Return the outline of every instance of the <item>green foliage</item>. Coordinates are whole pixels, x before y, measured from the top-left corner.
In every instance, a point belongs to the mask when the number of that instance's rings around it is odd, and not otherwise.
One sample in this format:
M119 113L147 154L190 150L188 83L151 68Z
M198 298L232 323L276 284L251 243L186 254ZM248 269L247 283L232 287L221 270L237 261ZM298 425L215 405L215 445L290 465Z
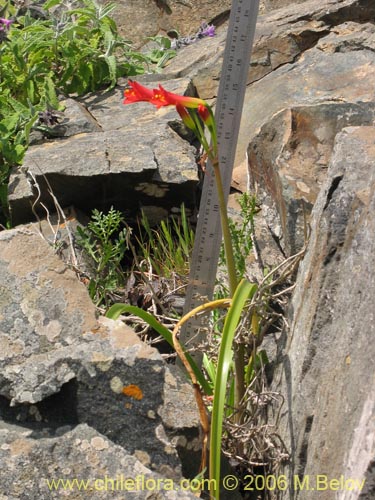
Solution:
M194 242L194 232L189 223L184 205L181 205L181 214L179 218L173 218L166 221L162 221L158 226L152 229L144 213L142 213L142 217L140 223L141 235L138 240L141 252L144 259L151 264L154 272L159 276L169 278L175 273L182 275L187 275L189 268L189 262Z
M239 198L239 202L241 209L240 218L241 216L241 224L237 224L233 219L229 218L229 227L232 241L235 264L238 276L241 280L245 276L246 270L246 261L250 254L253 248L252 239L252 235L254 231L254 216L256 212L256 201L255 197L247 193L243 193ZM219 265L225 267L225 258L224 245L221 246Z
M242 280L239 284L234 294L232 302L226 317L222 335L222 339L219 352L214 388L214 397L211 421L210 446L210 478L215 480L210 483L210 493L215 500L219 500L221 477L221 449L223 422L225 411L228 379L232 368L233 361L233 344L237 327L246 303L255 293L257 289L257 285L253 284L246 280Z
M154 64L156 72L160 72L169 60L173 58L176 54L176 50L171 48L171 41L169 37L158 35L153 37L149 37L149 40L155 43L157 45L149 51L146 55L150 62Z
M247 388L252 382L261 368L269 363L268 357L266 352L264 349L257 352L252 353L249 359L248 363L245 368L245 382Z
M142 319L166 340L172 348L174 347L171 332L155 318L150 314L138 307L124 304L114 304L107 310L106 317L116 320L122 313L130 313L136 315ZM206 395L212 395L212 389L208 383L200 370L188 352L184 352L196 376Z
M244 278L246 273L247 260L250 255L253 248L254 218L257 210L255 197L245 192L239 197L238 201L241 209L240 216L241 223L235 222L233 218L228 218L229 227L233 248L233 255L236 268L237 274L240 279ZM226 297L229 293L227 283L221 281L216 283L214 294L214 299L218 299ZM216 333L222 332L223 322L222 313L217 310L213 312L213 322ZM220 249L219 262L219 268L226 270L226 262L224 244L222 244Z
M90 274L89 292L91 297L98 306L103 302L107 303L110 293L123 285L124 279L121 267L121 262L128 247L128 231L125 229L120 230L123 220L120 212L116 210L112 209L105 215L101 212L95 209L92 214L92 218L86 228L77 227L78 236L77 244L83 248L89 258Z
M61 6L64 2L53 0L46 3L44 7L48 14L48 19L33 19L28 12L23 16L18 16L16 22L9 31L8 42L2 44L1 49L2 66L1 75L1 89L10 89L14 98L24 103L28 100L33 104L42 101L44 96L55 88L66 95L74 93L80 94L100 88L104 85L115 86L118 76L133 75L144 71L139 61L139 55L133 59L129 43L118 35L115 23L108 15L114 10L114 4L100 6L92 0L83 0L84 7L70 10L59 9L53 12L49 9L57 5Z
M93 0L81 0L79 8L69 9L63 0L48 0L43 7L47 15L46 19L34 19L28 10L24 15L20 15L16 7L8 2L1 10L1 17L15 20L8 29L1 31L0 48L0 213L0 221L5 222L7 209L6 190L10 167L21 164L28 145L30 130L38 118L38 112L48 110L61 110L58 96L80 95L105 87L113 88L118 78L142 73L155 62L157 68L160 62L154 53L151 58L131 50L131 44L119 35L115 22L109 15L114 11L115 4L100 5Z
M9 92L4 92L0 97L0 186L7 182L8 176L9 164L19 164L22 160L28 140L31 128L37 119L37 110L31 105L27 106L12 98Z

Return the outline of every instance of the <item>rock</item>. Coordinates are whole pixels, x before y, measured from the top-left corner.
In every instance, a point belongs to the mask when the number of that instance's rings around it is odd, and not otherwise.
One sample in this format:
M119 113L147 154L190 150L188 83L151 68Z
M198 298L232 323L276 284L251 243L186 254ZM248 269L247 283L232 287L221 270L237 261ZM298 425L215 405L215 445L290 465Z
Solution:
M23 226L33 232L38 234L52 246L58 256L69 266L74 269L79 270L79 273L89 276L92 271L92 264L83 248L76 244L77 231L77 227L86 227L90 220L86 215L71 206L57 212L49 215L48 218L40 219L37 224L33 223Z
M180 458L182 466L182 476L192 478L196 476L198 471L197 467L201 460L202 444L202 437L200 431L200 426L197 415L196 401L192 391L191 385L186 378L181 377L181 371L174 365L169 365L165 370L165 378L163 396L163 405L159 408L158 413L161 418L168 442L176 449Z
M150 37L173 30L177 31L182 36L190 35L196 32L203 21L210 22L213 20L220 20L222 16L229 12L232 0L121 0L116 3L116 9L113 14L119 28L119 32L127 39L132 41L135 47L140 47L147 41L147 37Z
M326 166L329 161L335 135L343 126L372 124L374 119L374 94L370 83L375 75L374 70L375 54L373 50L357 50L357 43L372 45L375 32L374 27L352 23L337 28L336 32L321 40L316 47L304 52L303 56L294 64L284 66L251 85L247 93L244 109L242 133L240 134L238 156L249 139L250 143L248 148L249 176L253 185L257 184L259 191L267 193L260 196L270 208L276 207L277 211L270 210L270 225L277 238L284 238L281 242L285 254L295 253L302 246L304 238L304 218L308 224L310 212L325 173ZM269 96L265 106L264 95ZM281 233L274 224L281 226ZM237 163L241 160L237 155Z
M296 4L300 4L305 2L308 0L263 0L264 7L264 11L269 11L281 8L289 5L292 4L295 6Z
M227 24L225 25L216 30L216 37L208 37L203 39L198 42L178 50L177 54L166 66L163 70L162 76L169 79L172 78L190 77L200 97L209 100L215 98L217 94L226 38Z
M258 17L250 68L247 81L248 85L259 80L287 63L293 64L307 50L314 47L320 39L326 36L339 25L352 21L358 21L362 24L367 21L371 22L375 14L375 7L371 0L347 0L340 2L333 0L328 0L322 5L313 0L300 2L290 2L284 1L285 7L271 12L265 12L269 9L261 9ZM226 37L226 24L219 27L216 37L202 40L198 43L185 48L178 51L177 56L169 62L163 73L174 78L189 75L200 96L205 99L212 99L216 97L218 88ZM250 120L243 121L242 128L239 133L244 135L244 143L248 138L247 133L255 118L249 116ZM238 154L243 158L245 153L246 144ZM246 99L251 107L251 93Z
M0 295L1 375L2 381L7 370L13 366L27 362L33 354L47 354L51 348L62 348L71 346L75 339L96 327L95 309L83 284L79 283L75 275L54 253L50 246L37 234L25 229L17 229L0 232L0 275L1 291Z
M316 38L312 48L305 50L301 56L292 64L285 64L265 76L248 87L243 110L236 163L237 165L243 160L247 146L257 130L275 114L285 108L295 105L309 105L326 102L371 102L373 98L370 82L374 75L372 66L375 56L373 50L354 51L348 50L344 52L337 51L332 49L334 45L338 48L343 46L343 37L335 27L336 33L332 32L329 37L329 47L325 47L324 37L318 44ZM366 39L368 44L373 38L375 28L353 22L351 31L345 36L352 40L355 35L359 39ZM337 26L340 19L344 24L350 11L344 9L344 4L335 2L336 11L328 11L327 17L332 23L336 20ZM309 11L305 11L306 18L317 17L317 22L324 18L322 9L319 16ZM367 11L369 18L373 15L370 6ZM311 3L300 4L304 8ZM351 0L351 7L356 2ZM339 5L342 10L337 12ZM263 100L266 94L268 100ZM276 11L281 15L283 11ZM323 31L323 35L329 32ZM349 0L344 3L348 4Z
M126 106L122 105L122 90L118 89L111 93L97 94L87 98L83 103L92 120L99 124L101 132L82 133L32 146L28 149L22 167L14 169L11 175L9 187L9 203L13 225L33 221L35 210L41 218L46 214L41 202L52 212L55 208L50 189L62 207L72 205L88 214L95 208L107 211L113 206L125 212L128 224L135 219L143 206L164 208L165 213L180 207L183 201L189 211L195 207L195 193L198 179L194 148L174 131L173 125L178 116L173 107L162 108L158 111L147 103ZM181 94L189 90L189 81L185 79L165 83L168 89Z
M114 444L107 438L85 424L81 424L73 429L60 428L54 437L43 437L35 438L30 430L23 428L16 429L0 426L0 460L2 464L0 471L0 482L2 490L7 495L2 498L12 499L33 500L37 498L43 500L66 497L79 499L93 498L102 499L112 498L120 500L129 496L136 500L147 499L163 500L192 500L196 497L190 492L186 490L187 482L175 483L153 472L142 464L138 459L130 455L121 447ZM64 481L71 481L70 486Z
M323 104L288 108L274 115L270 121L262 127L250 144L248 150L251 180L251 189L257 191L257 197L266 214L265 204L268 208L267 218L269 225L280 242L286 254L292 255L303 247L306 237L305 232L310 222L310 213L322 184L325 179L328 165L330 160L336 135L342 128L352 125L372 125L375 120L375 103L347 103L332 102Z
M328 480L344 478L350 484L340 489L339 499L373 498L375 480L373 462L375 451L375 374L374 365L375 349L372 340L375 333L373 298L375 293L373 275L375 263L375 162L375 127L346 127L337 136L327 178L319 194L312 213L312 232L307 252L299 272L291 308L291 332L279 339L279 365L274 378L274 389L284 394L286 406L279 429L280 435L291 453L290 464L286 473L292 484L293 477L309 478L311 488L316 487L316 475L324 475ZM316 497L316 490L293 491L291 487L281 494L281 498L310 500ZM319 499L331 500L333 489L319 490ZM366 482L361 493L358 485L350 491L351 480Z
M134 332L119 320L115 322L106 318L95 319L95 310L84 287L54 253L51 247L37 234L24 228L0 232L0 342L1 346L0 375L0 418L11 423L21 423L32 428L37 432L52 432L58 427L86 423L141 460L148 466L168 477L176 478L181 476L181 465L176 450L177 446L182 450L199 438L199 422L192 388L176 373L172 374L166 367L158 351L142 343ZM171 413L180 415L180 419L172 418Z
M61 104L64 108L64 110L56 115L58 122L57 124L43 129L43 124L40 124L37 129L33 130L30 135L30 143L31 145L43 142L47 136L48 138L59 137L68 137L82 133L96 132L100 132L101 128L98 123L82 104L75 100L70 98L69 98L61 102Z

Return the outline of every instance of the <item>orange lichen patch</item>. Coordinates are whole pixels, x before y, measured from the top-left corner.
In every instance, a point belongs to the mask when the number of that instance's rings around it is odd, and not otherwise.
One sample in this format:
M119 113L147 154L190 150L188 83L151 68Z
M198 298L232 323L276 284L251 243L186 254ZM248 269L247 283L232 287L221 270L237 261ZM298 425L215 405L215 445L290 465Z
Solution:
M143 397L143 393L141 389L136 385L134 384L130 384L132 385L124 386L122 390L123 394L127 396L137 400L141 400Z
M68 216L65 221L58 225L59 229L63 229L67 227L66 221L67 222L75 222L77 219L73 216Z

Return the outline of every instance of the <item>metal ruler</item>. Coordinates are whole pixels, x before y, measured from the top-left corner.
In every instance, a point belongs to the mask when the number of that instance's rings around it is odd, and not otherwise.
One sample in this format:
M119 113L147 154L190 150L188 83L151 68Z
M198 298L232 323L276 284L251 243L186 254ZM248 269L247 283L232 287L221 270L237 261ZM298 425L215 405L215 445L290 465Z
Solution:
M218 137L219 161L223 180L225 196L229 195L241 116L246 87L247 78L259 6L259 0L233 0L230 15L225 49L215 113ZM222 237L218 203L212 167L208 166L204 181L189 278L189 282L185 301L184 314L212 298ZM188 322L182 330L180 336L182 344L189 348L196 346L201 342L203 336L198 332L203 323L198 317ZM196 361L200 361L200 353L192 354Z

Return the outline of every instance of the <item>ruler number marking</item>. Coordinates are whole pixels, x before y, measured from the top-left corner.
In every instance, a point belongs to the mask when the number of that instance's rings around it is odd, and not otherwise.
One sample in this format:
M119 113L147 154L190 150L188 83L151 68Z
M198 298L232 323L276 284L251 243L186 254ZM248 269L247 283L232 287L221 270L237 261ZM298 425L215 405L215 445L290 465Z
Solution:
M246 81L257 14L259 9L259 0L232 0L232 10L229 22L227 37L216 108L217 131L220 163L222 170L225 195L229 193L240 118L246 85ZM200 214L196 234L196 244L194 248L190 274L190 284L187 291L184 313L202 303L200 297L204 296L211 297L216 275L217 262L221 241L221 232L218 203L212 168L208 165L202 192ZM197 335L200 322L197 320L186 325L181 332L181 341L186 344Z

